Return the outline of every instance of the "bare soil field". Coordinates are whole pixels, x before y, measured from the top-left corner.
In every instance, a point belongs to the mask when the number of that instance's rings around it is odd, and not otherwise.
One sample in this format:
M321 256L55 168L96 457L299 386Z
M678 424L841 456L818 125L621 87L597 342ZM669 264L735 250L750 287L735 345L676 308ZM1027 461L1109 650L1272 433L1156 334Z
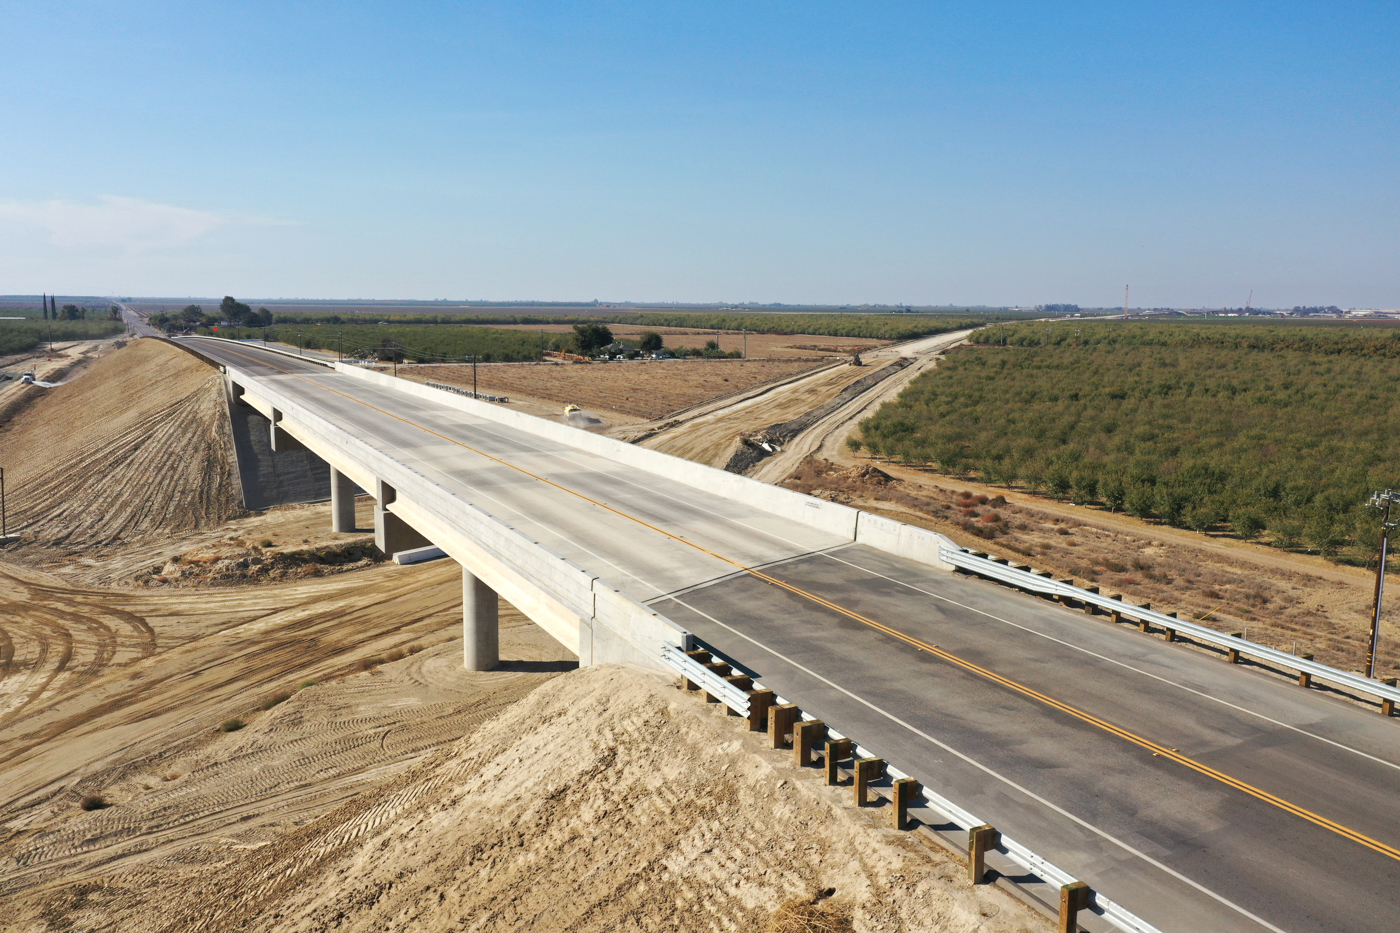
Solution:
M71 381L50 390L21 385L0 417L0 444L4 447L10 529L21 532L22 543L8 547L5 558L47 567L75 559L100 559L110 551L163 540L169 534L214 527L242 511L219 372L178 350L155 340L141 340L100 356Z
M609 328L615 339L635 340L644 332L652 331L662 335L664 347L673 348L679 347L703 348L708 340L718 341L720 350L747 352L749 359L833 356L867 352L888 346L892 341L869 338L803 334L765 334L707 329L618 324L600 320ZM506 325L492 325L499 329L554 333L572 333L572 325Z
M744 390L821 365L811 360L669 360L576 364L539 363L478 365L477 382L480 392L511 397L527 397L555 403L557 413L569 402L609 415L622 415L627 420L658 419L707 400ZM469 366L400 367L399 376L421 382L432 381L472 388L472 372Z
M1364 663L1374 591L1374 573L1336 565L1308 555L1286 554L1246 542L1145 523L1130 516L1051 502L846 453L837 461L810 458L783 485L944 533L961 544L1110 590L1223 631L1243 631L1250 640L1284 650L1315 653L1317 661L1355 671ZM1400 626L1395 625L1400 598L1393 585L1388 589L1377 668L1388 677L1400 670Z
M888 828L888 810L848 808L849 789L823 787L816 769L792 769L789 753L764 749L759 737L696 698L630 669L602 665L559 676L486 722L461 712L450 728L460 733L429 756L295 828L270 837L265 827L227 826L192 851L168 851L43 883L31 883L9 897L6 928L42 929L55 920L76 929L317 931L722 930L732 929L982 931L994 933L1048 929L1050 924L995 887L967 887L961 862ZM308 737L311 705L340 690L345 704L381 705L414 676L396 670L417 656L334 686L305 690L238 733L215 738L200 761L248 772L248 758L294 759L306 749L286 748L289 737ZM69 839L115 842L136 819L123 811L172 793L151 772L145 794L95 813L68 807ZM351 719L338 731L345 741L365 732L398 735L388 718L380 726ZM195 782L214 767L196 768L168 783ZM351 694L376 679L374 698ZM413 724L421 710L396 704Z

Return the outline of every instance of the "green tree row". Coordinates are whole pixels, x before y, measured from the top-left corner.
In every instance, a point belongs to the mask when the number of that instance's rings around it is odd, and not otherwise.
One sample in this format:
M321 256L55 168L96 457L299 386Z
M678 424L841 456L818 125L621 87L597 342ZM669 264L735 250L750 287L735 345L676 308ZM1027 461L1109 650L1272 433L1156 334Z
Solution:
M52 339L55 343L78 340L99 339L116 335L125 331L125 324L108 319L90 320L79 320L40 321L0 322L0 355L9 355L29 352Z
M1192 325L1105 326L1108 335L1081 326L1080 343L1044 338L1044 325L1025 325L999 339L992 329L983 348L955 354L862 424L861 442L874 453L1006 486L1015 484L1075 502L1092 503L1195 530L1227 530L1287 547L1305 546L1330 555L1351 547L1360 560L1376 545L1377 522L1363 507L1373 490L1400 485L1400 357L1389 352L1394 332L1307 328L1309 340L1300 346L1297 328L1245 334L1210 327L1207 335Z

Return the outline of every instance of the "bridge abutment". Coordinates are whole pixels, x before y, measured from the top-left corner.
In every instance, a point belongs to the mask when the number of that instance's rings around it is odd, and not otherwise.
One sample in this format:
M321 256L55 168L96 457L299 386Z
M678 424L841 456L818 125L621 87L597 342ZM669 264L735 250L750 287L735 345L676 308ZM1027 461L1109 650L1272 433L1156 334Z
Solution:
M499 604L498 593L464 566L462 570L463 606L464 668L473 671L487 671L495 669L499 664Z

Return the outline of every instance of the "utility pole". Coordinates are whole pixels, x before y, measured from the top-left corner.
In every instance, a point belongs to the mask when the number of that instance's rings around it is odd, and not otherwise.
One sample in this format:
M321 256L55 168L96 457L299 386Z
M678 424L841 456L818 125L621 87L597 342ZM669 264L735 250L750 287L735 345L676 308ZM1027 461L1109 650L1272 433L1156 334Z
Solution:
M1129 300L1129 294L1130 286L1125 284L1125 299L1123 312L1124 320L1128 319L1129 314L1128 310Z
M473 399L479 400L477 377L477 355L473 354L472 359L473 387Z
M1366 506L1371 509L1383 510L1381 525L1382 536L1381 540L1375 591L1375 604L1366 663L1366 677L1375 678L1375 663L1377 654L1385 569L1387 556L1389 531L1397 525L1400 521L1393 521L1391 517L1393 503L1400 502L1400 494L1388 489L1374 494Z

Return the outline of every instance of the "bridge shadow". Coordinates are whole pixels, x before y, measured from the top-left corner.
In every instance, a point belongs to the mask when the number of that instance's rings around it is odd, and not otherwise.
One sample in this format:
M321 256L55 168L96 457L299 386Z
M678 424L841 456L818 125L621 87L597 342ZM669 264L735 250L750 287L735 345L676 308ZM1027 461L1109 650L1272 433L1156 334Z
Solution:
M501 672L558 673L577 670L580 664L575 660L533 661L521 660L506 660L502 659L494 670Z

